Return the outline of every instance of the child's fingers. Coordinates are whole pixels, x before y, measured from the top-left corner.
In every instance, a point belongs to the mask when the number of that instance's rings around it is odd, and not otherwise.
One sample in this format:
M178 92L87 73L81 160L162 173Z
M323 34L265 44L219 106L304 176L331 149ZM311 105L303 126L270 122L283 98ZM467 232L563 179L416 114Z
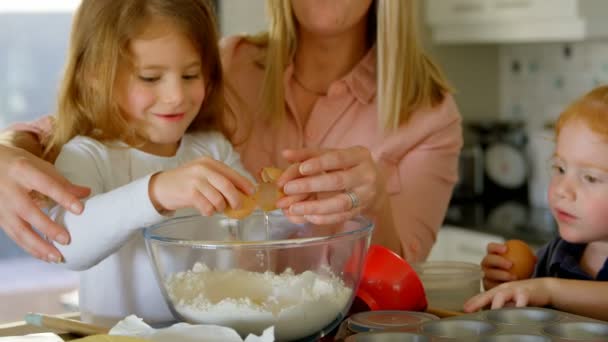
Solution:
M484 293L479 294L469 299L464 303L463 308L464 312L468 313L477 311L481 309L485 306L491 303L492 299L492 293L493 292L489 291Z
M492 242L488 244L486 249L488 254L503 254L507 252L507 246L501 243L496 243Z
M236 209L240 208L242 200L241 195L242 194L232 182L229 178L225 177L223 174L212 171L207 176L208 186L213 188L215 192L209 192L209 197L208 198L218 211L222 211L226 208L226 200L232 208ZM206 195L202 188L200 191Z
M227 165L219 161L215 160L209 158L202 161L204 165L228 179L228 181L232 184L237 188L241 189L245 193L251 195L255 192L255 187L251 181L244 176L239 173L235 170Z
M485 269L498 269L507 270L511 269L512 265L511 261L505 258L500 255L494 254L487 254L483 259L481 263L481 267Z
M195 195L194 196L192 206L198 210L202 216L211 216L215 212L215 208L214 207L207 199L204 195L197 191Z
M222 212L226 207L226 202L222 193L216 188L209 184L204 184L199 186L197 190L205 197L207 201L212 207L213 212L217 211L218 212ZM233 192L237 193L237 189L233 189Z
M497 291L493 297L491 307L492 311L494 309L498 309L504 307L506 303L511 301L512 297L512 292L508 291Z
M521 292L517 292L514 299L515 305L517 307L525 307L528 305L529 301L529 294L527 293Z
M506 282L516 280L514 276L510 273L506 271L499 269L495 269L497 268L492 269L488 268L490 269L484 269L484 279L487 279L491 281L498 282Z

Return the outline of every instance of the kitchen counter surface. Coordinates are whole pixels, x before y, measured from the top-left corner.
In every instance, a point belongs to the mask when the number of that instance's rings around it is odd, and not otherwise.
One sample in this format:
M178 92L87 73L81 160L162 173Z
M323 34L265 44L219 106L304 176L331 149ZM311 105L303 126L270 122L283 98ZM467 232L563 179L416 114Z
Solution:
M27 324L25 321L19 321L5 324L0 324L0 337L11 336L21 336L30 334L45 333L53 333L57 334L65 341L77 339L83 337L72 334L69 334L59 330L45 327L40 327ZM436 308L429 308L427 312L441 318L446 318L464 314L464 313ZM65 314L53 315L57 317L78 320L80 317L79 313L67 313ZM320 342L328 342L334 340L331 334L321 339Z
M80 337L75 335L70 334L60 331L44 327L39 327L27 324L24 320L15 322L0 324L0 337L11 336L20 336L30 334L45 333L49 333L49 332L58 334L62 339L66 341L75 339ZM78 320L80 316L79 313L67 313L65 314L60 314L55 316L59 317Z
M454 201L450 203L444 224L455 226L475 231L501 236L507 239L520 239L534 246L541 246L555 237L558 233L556 223L549 209L529 207L525 202L509 201L497 203L490 203L477 200L478 201Z
M73 340L79 338L79 336L68 334L63 334L59 331L53 331L52 329L36 327L35 326L24 324L26 323L22 321L8 324L0 324L0 337L5 336L21 336L23 335L50 332L57 333L65 341ZM572 314L566 314L570 315L578 320L589 321L600 323L608 323L603 321L593 319L581 316L577 316ZM59 317L74 319L78 319L79 318L78 314L70 313L71 314L57 315ZM330 335L321 339L320 342L329 342L335 340ZM449 316L444 319L449 320L458 317ZM463 317L467 317L474 314L468 314ZM561 311L554 311L558 313ZM435 314L438 312L432 312ZM597 334L597 331L593 332Z

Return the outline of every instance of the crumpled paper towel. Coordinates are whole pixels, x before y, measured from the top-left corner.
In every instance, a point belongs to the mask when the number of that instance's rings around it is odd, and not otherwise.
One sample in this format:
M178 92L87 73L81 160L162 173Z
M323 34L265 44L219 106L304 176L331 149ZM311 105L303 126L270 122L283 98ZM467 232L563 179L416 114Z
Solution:
M117 335L138 337L158 342L172 342L176 341L185 342L198 342L202 340L209 342L274 342L274 327L270 327L264 330L262 336L257 336L250 334L244 341L237 332L231 328L214 325L196 325L185 323L177 323L167 328L157 329L153 328L147 324L140 318L134 315L130 315L115 325L109 332L110 335Z

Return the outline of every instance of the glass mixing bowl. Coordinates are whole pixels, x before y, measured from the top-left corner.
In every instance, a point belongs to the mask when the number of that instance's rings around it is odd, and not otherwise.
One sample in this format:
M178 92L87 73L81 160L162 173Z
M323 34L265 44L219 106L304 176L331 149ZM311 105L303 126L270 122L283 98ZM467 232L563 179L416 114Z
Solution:
M428 302L429 307L437 308L455 311L462 311L464 303L470 298L481 292L481 282L483 275L480 265L474 263L454 261L429 261L412 265L422 282Z
M293 224L283 214L255 212L244 220L235 220L222 215L207 217L197 215L171 219L145 229L144 236L160 287L171 311L178 320L199 324L214 324L231 327L244 337L250 333L260 335L264 329L274 325L276 340L308 340L323 336L339 324L349 309L357 289L364 260L370 241L373 225L368 219L358 217L340 224L327 225Z

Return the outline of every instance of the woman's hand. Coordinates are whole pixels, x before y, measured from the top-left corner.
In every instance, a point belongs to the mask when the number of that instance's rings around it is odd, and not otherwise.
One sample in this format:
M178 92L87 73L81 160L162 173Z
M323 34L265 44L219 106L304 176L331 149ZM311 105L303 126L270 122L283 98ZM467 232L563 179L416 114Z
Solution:
M345 221L357 215L363 211L375 211L374 205L383 189L380 176L370 152L365 147L353 147L345 149L323 149L307 148L295 150L285 150L283 155L292 165L286 169L277 182L278 187L282 187L286 196L277 202L277 207L281 208L293 220L303 220L318 224L328 224Z
M159 212L166 211L172 211L183 208L196 208L202 215L209 216L225 210L228 203L233 208L238 209L242 203L242 193L253 194L255 190L254 185L246 178L220 161L207 157L202 157L177 168L155 174L151 178L149 188L151 201Z
M489 290L503 283L511 281L517 280L515 276L509 272L512 266L512 262L501 255L507 252L507 248L506 245L498 243L489 243L487 246L487 253L481 262L481 266L484 273L483 281L484 289Z
M31 227L35 227L41 234L65 246L70 240L68 232L62 227L51 220L39 207L34 199L36 193L46 196L73 213L78 214L82 212L83 206L79 199L89 195L90 189L72 184L59 174L51 164L19 148L0 145L0 209L0 225L5 232L18 245L34 257L51 262L59 262L62 258L60 252L49 242L40 237Z
M488 291L477 295L465 302L464 307L464 312L473 312L481 309L486 306L491 304L491 309L496 309L501 308L507 305L516 307L535 306L545 306L551 304L551 295L552 287L551 282L555 279L549 278L537 278L505 283L497 286Z

